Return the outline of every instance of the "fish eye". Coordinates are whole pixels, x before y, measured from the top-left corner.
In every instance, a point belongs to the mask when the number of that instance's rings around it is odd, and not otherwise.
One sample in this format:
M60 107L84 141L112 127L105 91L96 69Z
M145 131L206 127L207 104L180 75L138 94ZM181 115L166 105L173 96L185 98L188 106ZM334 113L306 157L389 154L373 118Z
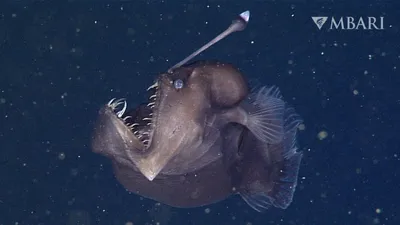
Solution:
M179 89L183 88L184 83L183 82L181 79L178 79L174 81L174 85L175 89Z

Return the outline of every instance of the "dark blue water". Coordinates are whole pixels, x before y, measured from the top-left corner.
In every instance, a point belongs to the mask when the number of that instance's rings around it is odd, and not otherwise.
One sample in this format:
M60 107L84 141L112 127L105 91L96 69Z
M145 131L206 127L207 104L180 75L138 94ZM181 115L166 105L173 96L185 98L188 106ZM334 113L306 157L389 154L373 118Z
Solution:
M176 0L165 3L110 1L71 1L67 3L47 4L24 1L9 1L0 5L0 224L36 225L81 224L122 225L131 222L135 224L201 225L205 224L232 225L255 225L278 224L282 225L363 224L400 224L399 212L400 164L399 154L400 72L400 5L394 1L358 2L297 1L285 2L261 1L239 4L217 1L206 3L184 3ZM299 143L304 154L296 193L292 205L286 210L271 209L265 214L256 213L238 197L205 207L194 209L174 209L128 193L114 178L109 160L91 152L90 143L92 128L100 106L113 97L127 97L131 105L146 100L145 89L151 84L154 77L185 57L228 26L237 14L248 9L252 12L250 22L245 31L232 35L196 59L216 59L232 63L244 71L251 83L257 85L278 85L286 99L304 119L305 129L299 134ZM313 22L310 16L323 16L384 17L384 30L330 30L326 23L320 31ZM326 132L326 138L317 137L320 132Z

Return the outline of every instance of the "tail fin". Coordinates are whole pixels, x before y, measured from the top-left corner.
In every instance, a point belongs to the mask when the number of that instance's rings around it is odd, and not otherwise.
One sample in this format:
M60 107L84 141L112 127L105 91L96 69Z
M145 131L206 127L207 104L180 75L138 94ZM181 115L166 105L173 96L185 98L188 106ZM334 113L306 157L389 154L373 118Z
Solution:
M252 137L250 133L241 148L245 148L241 171L241 180L239 192L243 199L254 209L261 212L266 210L271 206L286 209L292 201L297 183L298 173L302 157L302 153L297 151L296 135L298 126L301 122L300 117L295 113L294 109L289 107L285 104L284 110L282 114L283 121L282 125L283 137L279 143L270 144L262 142L257 138Z

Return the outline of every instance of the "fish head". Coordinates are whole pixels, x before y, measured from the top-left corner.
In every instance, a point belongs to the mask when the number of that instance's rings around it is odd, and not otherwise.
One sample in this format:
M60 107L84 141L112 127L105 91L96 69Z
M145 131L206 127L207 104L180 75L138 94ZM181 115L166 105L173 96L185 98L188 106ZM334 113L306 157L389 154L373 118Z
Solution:
M204 137L205 128L209 119L213 117L213 112L238 105L248 95L248 87L241 73L231 65L219 62L209 61L198 61L159 75L153 85L148 89L151 93L149 103L143 104L132 110L127 109L127 103L123 100L114 100L105 105L100 111L99 119L96 126L93 144L95 152L112 157L119 157L119 161L124 162L139 170L149 180L153 180L172 159L180 155L189 159L193 154L186 149L199 149L206 141Z

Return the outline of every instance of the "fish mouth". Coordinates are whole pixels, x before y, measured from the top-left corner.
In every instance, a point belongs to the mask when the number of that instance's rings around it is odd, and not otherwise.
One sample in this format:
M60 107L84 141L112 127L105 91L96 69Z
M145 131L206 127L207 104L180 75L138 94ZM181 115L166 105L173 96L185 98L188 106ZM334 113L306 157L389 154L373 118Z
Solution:
M118 99L114 98L110 100L107 104L107 106L122 123L129 129L139 142L143 144L143 148L146 149L151 145L154 132L157 124L158 118L158 108L160 96L159 82L158 79L155 83L150 86L147 90L149 93L149 102L142 104L135 108L129 109L127 102L125 98Z

